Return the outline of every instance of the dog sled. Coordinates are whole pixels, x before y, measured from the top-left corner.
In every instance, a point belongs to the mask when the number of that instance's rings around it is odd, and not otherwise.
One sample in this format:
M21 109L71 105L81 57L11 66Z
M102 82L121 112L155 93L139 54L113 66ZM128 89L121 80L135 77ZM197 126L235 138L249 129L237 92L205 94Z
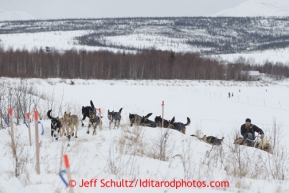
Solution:
M236 138L234 142L234 144L238 145L242 145L255 148L265 151L268 153L273 154L273 149L270 143L265 141L264 139L260 139L260 135L258 135L255 140L251 140L247 138L245 139L241 137Z

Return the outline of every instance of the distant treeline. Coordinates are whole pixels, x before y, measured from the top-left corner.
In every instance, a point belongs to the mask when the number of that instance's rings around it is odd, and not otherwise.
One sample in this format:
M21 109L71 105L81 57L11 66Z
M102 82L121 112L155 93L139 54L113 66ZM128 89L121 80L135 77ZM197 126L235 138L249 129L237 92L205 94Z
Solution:
M261 66L254 66L249 64L244 59L240 59L235 63L224 64L216 59L205 58L198 54L190 53L176 53L167 51L151 50L143 50L134 54L122 52L115 53L107 51L98 51L72 50L61 52L45 49L36 49L32 51L22 50L16 50L11 49L6 51L0 48L0 76L10 77L33 78L70 78L93 79L163 79L212 80L246 80L245 76L241 76L241 71L252 70L257 70L262 73L274 75L278 78L289 77L289 68L281 63L277 64L267 63Z

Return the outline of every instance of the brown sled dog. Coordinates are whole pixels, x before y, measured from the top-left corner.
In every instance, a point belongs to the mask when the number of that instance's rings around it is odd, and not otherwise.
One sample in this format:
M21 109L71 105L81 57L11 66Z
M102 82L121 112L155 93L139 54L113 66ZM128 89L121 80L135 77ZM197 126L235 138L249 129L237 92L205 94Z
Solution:
M92 125L93 127L93 131L92 135L96 135L96 129L97 127L100 123L100 117L96 115L96 111L93 111L89 110L89 121L88 128L86 133L89 134L89 130Z
M171 124L167 127L173 129L177 130L182 133L185 134L186 130L186 126L187 126L189 125L191 121L190 120L188 116L187 118L187 122L186 124L179 122L175 122L175 118L174 116L170 122L173 124Z
M156 116L155 118L155 122L154 120L156 127L162 127L162 119L161 114L160 116ZM168 120L164 119L164 128L167 128L171 126L172 127L173 122L174 124L174 119L170 120Z
M153 114L151 113L147 114L146 116L142 116L135 114L131 114L129 113L130 126L133 126L133 124L139 126L145 126L146 120Z
M212 145L221 145L223 141L224 137L221 139L218 138L213 136L208 136L208 138L205 134L202 138L197 137L199 136L193 135L189 135L197 138L200 140Z
M77 133L80 121L77 115L71 115L71 113L69 113L69 114L65 112L63 117L65 122L66 122L66 132L69 139L70 139L70 136L75 136L73 137L77 138Z
M203 141L212 145L221 145L224 139L224 137L221 138L223 139L220 139L216 137L212 136L208 136L204 135L202 139Z

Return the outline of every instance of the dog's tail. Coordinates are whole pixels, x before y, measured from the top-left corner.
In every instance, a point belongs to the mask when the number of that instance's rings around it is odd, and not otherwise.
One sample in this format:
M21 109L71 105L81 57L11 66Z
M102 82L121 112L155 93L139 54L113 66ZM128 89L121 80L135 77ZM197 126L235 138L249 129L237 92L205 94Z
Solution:
M151 113L147 114L144 118L146 119L149 118L152 114L153 113Z
M94 110L95 108L95 107L91 99L90 102L91 106Z
M187 124L186 122L185 126L188 126L191 122L188 116L187 118Z
M120 115L121 113L123 108L120 108L119 113Z
M48 118L51 119L56 119L50 115L50 114L52 110L49 110L47 113Z
M189 136L195 137L201 141L202 140L204 139L200 138L196 135L193 134Z

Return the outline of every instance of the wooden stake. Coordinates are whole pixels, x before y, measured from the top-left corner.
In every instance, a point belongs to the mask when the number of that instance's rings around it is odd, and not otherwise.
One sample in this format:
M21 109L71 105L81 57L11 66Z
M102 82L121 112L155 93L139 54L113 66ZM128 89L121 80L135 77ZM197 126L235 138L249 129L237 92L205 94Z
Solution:
M100 124L100 125L99 128L100 126L100 131L102 131L102 123L101 112L101 108L97 109L99 110Z
M164 101L162 101L162 129L164 126Z
M35 125L35 138L36 154L36 170L37 174L40 174L40 157L39 153L40 155L39 142L38 126L38 111L36 110L34 111Z
M31 135L30 122L30 113L27 113L28 125L28 130L29 138L29 142L30 146L32 146Z
M13 121L12 112L12 108L9 108L10 125L11 129L11 138L12 148L13 158L17 157L16 156L16 148L15 143L14 132Z

